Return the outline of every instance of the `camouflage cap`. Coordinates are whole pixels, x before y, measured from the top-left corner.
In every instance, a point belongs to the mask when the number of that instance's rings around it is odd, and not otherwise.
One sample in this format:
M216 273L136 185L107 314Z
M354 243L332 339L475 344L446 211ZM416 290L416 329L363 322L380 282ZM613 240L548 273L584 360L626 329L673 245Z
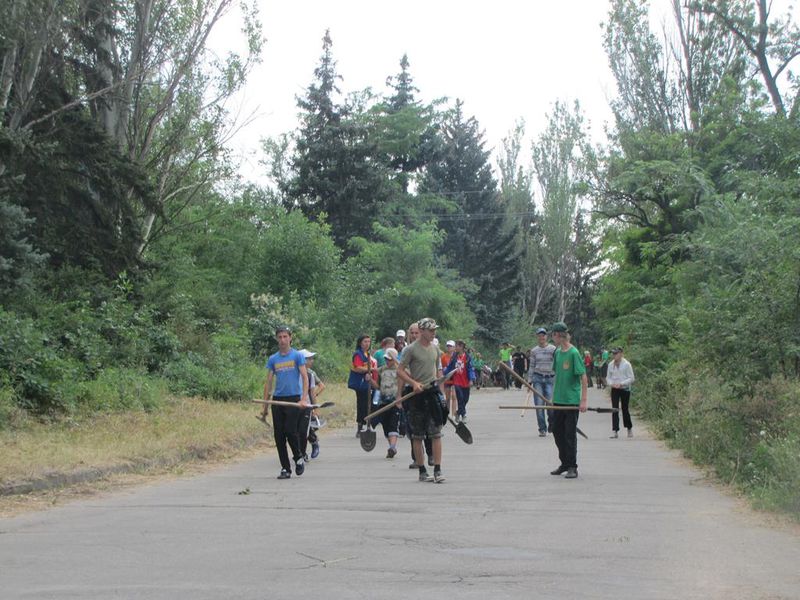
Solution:
M434 330L438 328L438 326L433 318L423 318L418 322L418 326L420 330Z

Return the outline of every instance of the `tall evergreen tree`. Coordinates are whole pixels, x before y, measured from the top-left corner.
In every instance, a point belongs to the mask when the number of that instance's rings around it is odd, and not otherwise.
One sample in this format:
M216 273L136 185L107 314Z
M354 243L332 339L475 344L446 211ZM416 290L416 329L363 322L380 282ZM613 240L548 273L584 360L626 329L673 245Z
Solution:
M457 101L456 106L445 119L440 135L438 156L429 164L419 191L445 197L453 203L455 211L439 217L439 225L447 235L443 247L443 253L447 264L475 285L474 291L468 293L468 298L478 320L478 335L489 343L497 341L502 321L519 292L519 276L518 253L514 244L515 231L504 226L504 208L500 202L497 187L489 161L490 152L485 149L484 135L474 117L466 118L463 113L463 102Z
M335 97L340 93L337 82L341 79L336 70L336 62L333 57L330 33L326 31L323 41L323 51L312 82L304 95L296 100L301 111L301 126L296 139L294 155L290 162L294 174L284 185L285 203L288 208L300 208L309 218L320 219L325 214L331 227L331 233L338 246L348 251L348 240L354 236L369 237L378 208L389 196L389 183L385 168L374 160L376 149L370 133L370 120L365 113L365 107L357 100L338 104Z

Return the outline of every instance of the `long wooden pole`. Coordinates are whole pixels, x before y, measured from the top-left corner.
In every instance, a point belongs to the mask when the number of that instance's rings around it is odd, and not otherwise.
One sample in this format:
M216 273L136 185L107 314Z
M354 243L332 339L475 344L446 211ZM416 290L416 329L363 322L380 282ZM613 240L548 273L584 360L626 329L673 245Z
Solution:
M500 366L510 373L514 378L533 392L533 393L541 398L549 408L553 407L552 401L550 401L532 386L523 378L521 377L503 362L501 360ZM581 429L576 427L577 433L586 439L588 439L588 437Z

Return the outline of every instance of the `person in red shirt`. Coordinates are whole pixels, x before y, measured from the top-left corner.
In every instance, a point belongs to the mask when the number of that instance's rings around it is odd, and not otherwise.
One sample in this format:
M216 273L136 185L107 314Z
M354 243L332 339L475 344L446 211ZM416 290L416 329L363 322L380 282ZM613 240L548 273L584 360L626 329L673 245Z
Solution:
M593 359L589 351L584 351L584 363L587 376L588 380L588 387L593 387L592 378L593 380L593 372L594 364Z
M452 385L457 402L457 413L455 418L457 422L462 422L466 423L467 419L466 412L466 406L469 400L471 383L475 381L476 377L471 358L466 351L465 341L457 340L455 343L455 351L451 357L447 367L443 370L445 376L455 369L455 373L451 379Z

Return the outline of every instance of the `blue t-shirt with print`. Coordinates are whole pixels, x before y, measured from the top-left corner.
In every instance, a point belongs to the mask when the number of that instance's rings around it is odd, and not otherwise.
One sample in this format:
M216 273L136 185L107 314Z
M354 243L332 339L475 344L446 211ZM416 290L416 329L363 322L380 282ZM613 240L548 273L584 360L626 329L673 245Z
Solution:
M269 357L266 367L274 373L276 381L273 397L301 396L302 392L302 385L300 377L299 366L305 365L305 358L299 351L292 348L288 353L284 354L277 352Z

